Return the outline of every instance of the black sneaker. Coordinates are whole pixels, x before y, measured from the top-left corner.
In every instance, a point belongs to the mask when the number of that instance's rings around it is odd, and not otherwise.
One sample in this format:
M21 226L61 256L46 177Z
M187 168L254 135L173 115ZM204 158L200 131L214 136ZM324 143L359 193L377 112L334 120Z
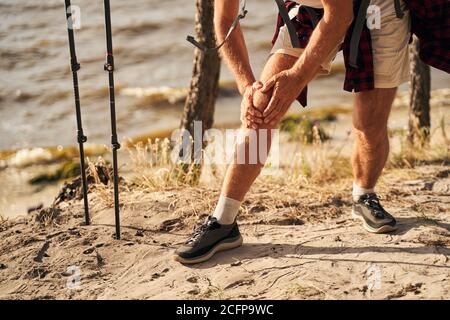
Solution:
M203 262L210 259L216 252L232 249L241 246L243 241L236 222L229 225L222 225L218 223L216 218L210 216L204 224L194 229L193 235L189 238L185 244L175 251L174 258L175 260L185 264L193 264Z
M365 229L369 232L374 233L384 233L393 231L398 229L396 225L396 219L391 215L382 207L376 194L371 193L362 195L357 202L354 202L352 212L353 217L361 220Z

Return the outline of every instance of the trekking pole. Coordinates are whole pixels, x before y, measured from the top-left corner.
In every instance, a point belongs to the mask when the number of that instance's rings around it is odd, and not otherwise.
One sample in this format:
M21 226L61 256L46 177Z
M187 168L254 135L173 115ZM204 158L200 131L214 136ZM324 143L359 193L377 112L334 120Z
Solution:
M107 46L106 61L103 69L108 72L109 78L109 91L110 103L111 125L111 139L113 159L114 188L115 221L116 233L116 239L120 239L120 220L119 197L118 183L119 177L118 178L117 150L121 148L117 138L116 125L115 103L114 82L114 61L112 43L111 21L110 8L110 0L104 0L105 21L106 41Z
M89 210L88 206L87 187L87 182L85 168L84 143L87 141L87 137L84 135L82 125L80 102L79 92L77 71L80 69L80 65L77 60L75 48L75 41L74 37L72 13L71 2L70 0L65 0L65 5L66 15L68 34L69 45L71 61L71 69L73 77L74 94L75 100L75 104L77 127L77 138L79 146L80 164L82 182L83 196L84 202L85 222L86 226L90 224Z

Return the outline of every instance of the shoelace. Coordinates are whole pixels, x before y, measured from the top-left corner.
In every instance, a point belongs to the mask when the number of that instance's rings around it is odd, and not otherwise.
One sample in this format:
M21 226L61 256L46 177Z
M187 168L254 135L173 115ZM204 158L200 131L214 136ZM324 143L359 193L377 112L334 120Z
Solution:
M372 209L371 212L375 217L381 219L385 218L385 211L383 207L381 205L377 196L373 194L366 194L368 195L364 195L362 200L365 205Z
M210 230L211 227L216 220L215 219L210 217L206 222L201 225L194 228L192 236L188 239L186 243L189 244L194 242L198 240L199 237L203 235L206 231Z

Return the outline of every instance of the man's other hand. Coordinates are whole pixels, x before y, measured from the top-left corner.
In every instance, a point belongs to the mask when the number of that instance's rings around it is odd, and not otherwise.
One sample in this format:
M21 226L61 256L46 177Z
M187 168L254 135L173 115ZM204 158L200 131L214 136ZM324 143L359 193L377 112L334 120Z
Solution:
M254 129L258 129L259 125L263 123L262 112L255 107L253 100L255 92L260 89L263 85L260 81L256 81L251 85L249 85L245 88L241 105L241 122L245 127Z
M266 93L273 89L272 97L267 107L263 112L264 122L274 125L280 121L290 106L298 96L306 85L296 73L291 68L280 72L268 80L261 89L262 92Z

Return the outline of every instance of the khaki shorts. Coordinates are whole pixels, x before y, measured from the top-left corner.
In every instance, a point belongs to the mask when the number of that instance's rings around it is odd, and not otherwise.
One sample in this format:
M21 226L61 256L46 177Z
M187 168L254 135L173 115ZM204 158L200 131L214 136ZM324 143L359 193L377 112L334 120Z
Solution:
M395 12L394 1L390 0L371 0L371 6L378 6L380 14L380 28L371 28L372 48L373 54L374 72L375 88L392 88L409 81L409 50L408 45L410 37L410 16L408 11L404 2L402 0L402 6L405 16L401 19L397 18ZM286 26L280 27L280 33L271 51L271 54L278 53L287 54L296 57L300 57L304 50L300 48L293 48L290 40L289 33ZM319 75L326 75L330 73L332 63L341 45L338 45L330 54L322 65ZM296 14L298 10L292 9L289 14L292 19ZM372 22L377 21L371 19Z

